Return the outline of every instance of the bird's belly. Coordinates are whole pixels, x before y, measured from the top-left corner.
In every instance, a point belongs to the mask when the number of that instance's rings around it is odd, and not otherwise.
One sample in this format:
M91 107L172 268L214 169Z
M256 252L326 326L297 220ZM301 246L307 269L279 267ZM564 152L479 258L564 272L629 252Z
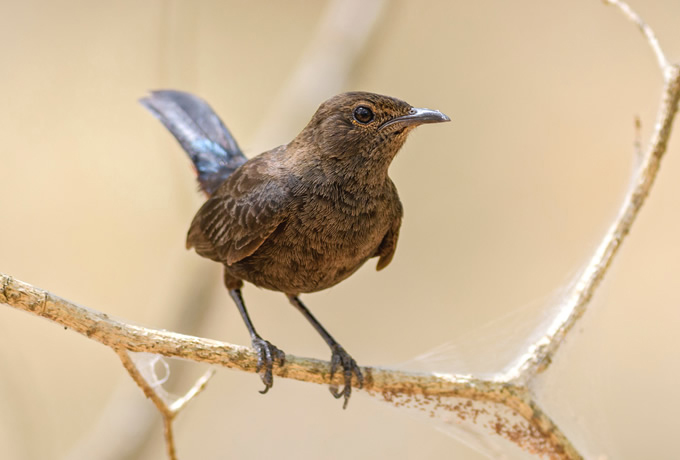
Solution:
M343 215L325 219L321 221L317 218L308 221L302 218L289 221L272 234L255 253L227 268L231 274L263 288L295 294L319 291L330 287L345 279L357 270L370 258L374 256L388 228L388 221L371 216L347 216Z

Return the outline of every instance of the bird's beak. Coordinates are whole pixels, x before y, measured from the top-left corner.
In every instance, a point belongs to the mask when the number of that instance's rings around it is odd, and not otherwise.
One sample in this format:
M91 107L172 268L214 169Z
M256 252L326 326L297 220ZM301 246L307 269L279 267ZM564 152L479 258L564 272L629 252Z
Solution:
M408 114L394 118L383 123L379 128L379 131L389 126L398 125L401 127L411 126L429 123L433 123L446 122L451 121L449 117L439 111L423 108L412 108Z

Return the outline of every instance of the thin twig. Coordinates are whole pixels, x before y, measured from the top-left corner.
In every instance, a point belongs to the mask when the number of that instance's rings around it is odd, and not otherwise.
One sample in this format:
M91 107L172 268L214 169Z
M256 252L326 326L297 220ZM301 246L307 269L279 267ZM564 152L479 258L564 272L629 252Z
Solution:
M167 406L165 402L142 375L130 357L128 350L119 347L116 351L124 366L132 378L143 391L146 396L152 401L163 418L165 442L168 456L170 460L177 460L176 452L172 428L172 422L176 414Z
M210 369L203 374L194 384L185 395L179 398L174 402L170 406L170 410L176 413L178 413L185 407L187 403L204 390L207 385L208 381L215 375L215 369Z
M190 390L183 396L179 398L173 403L168 405L158 392L147 380L141 373L129 354L129 350L123 347L114 347L125 368L132 378L143 391L146 396L152 401L160 413L163 419L165 443L168 456L171 460L176 460L177 458L172 426L174 419L190 400L196 396L204 389L211 377L215 374L215 370L210 370L197 380Z
M680 98L680 66L667 64L663 53L652 31L627 4L617 0L612 0L608 2L620 7L643 31L656 54L665 76L665 83L654 131L642 159L642 163L632 179L632 186L625 198L617 217L579 278L565 298L556 317L542 337L531 345L528 350L503 377L508 380L527 381L547 368L569 332L583 314L592 297L605 275L623 241L628 234L654 182L671 133L672 125L677 111Z
M634 128L635 130L633 146L636 160L638 161L638 164L641 163L644 157L642 147L641 135L642 129L642 124L640 118L636 115L634 122Z
M93 458L107 460L136 458L148 442L149 436L159 422L153 407L138 403L135 398L137 389L121 382L111 395L105 406L99 413L97 422L80 438L75 446L64 456L64 460L87 460ZM192 332L200 330L200 323L211 305L217 289L211 289L211 278L205 269L207 265L193 266L180 286L174 286L178 290L167 307L166 320L170 325L168 329L180 328ZM185 380L182 368L174 370L173 380ZM133 418L135 422L132 430L130 422ZM111 443L110 439L117 439L117 443ZM191 315L186 312L191 307Z
M613 5L619 8L628 18L630 20L635 23L646 38L654 53L657 59L658 64L665 78L667 77L666 73L669 66L668 61L653 31L641 18L626 2L619 0L604 0L605 4Z

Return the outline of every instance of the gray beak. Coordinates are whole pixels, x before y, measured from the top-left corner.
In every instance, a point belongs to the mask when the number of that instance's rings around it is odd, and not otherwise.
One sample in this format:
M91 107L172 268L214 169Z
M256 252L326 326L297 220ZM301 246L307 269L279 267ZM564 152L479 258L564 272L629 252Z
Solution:
M389 126L395 125L399 125L399 127L403 127L431 123L447 122L451 119L446 115L436 110L432 110L424 108L412 108L408 114L387 121L380 125L379 130L381 130Z

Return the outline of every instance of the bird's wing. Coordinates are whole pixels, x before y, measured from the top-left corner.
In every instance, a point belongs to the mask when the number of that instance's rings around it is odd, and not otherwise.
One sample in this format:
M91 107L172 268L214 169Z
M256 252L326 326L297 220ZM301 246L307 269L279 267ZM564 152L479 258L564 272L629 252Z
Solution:
M200 209L194 218L187 236L187 248L194 247L200 255L225 264L230 265L254 253L279 225L285 222L287 208L290 196L282 175L277 173L264 154L250 161L237 170L215 193Z
M387 266L391 261L395 253L401 224L401 216L400 216L394 220L392 225L386 234L377 250L375 255L379 257L376 267L376 270L381 270Z
M392 181L388 179L388 185L391 190L388 194L391 199L390 203L387 207L388 211L392 216L392 224L384 236L373 257L379 257L376 268L379 271L386 267L391 261L395 253L403 215L403 208L398 196L396 187Z

